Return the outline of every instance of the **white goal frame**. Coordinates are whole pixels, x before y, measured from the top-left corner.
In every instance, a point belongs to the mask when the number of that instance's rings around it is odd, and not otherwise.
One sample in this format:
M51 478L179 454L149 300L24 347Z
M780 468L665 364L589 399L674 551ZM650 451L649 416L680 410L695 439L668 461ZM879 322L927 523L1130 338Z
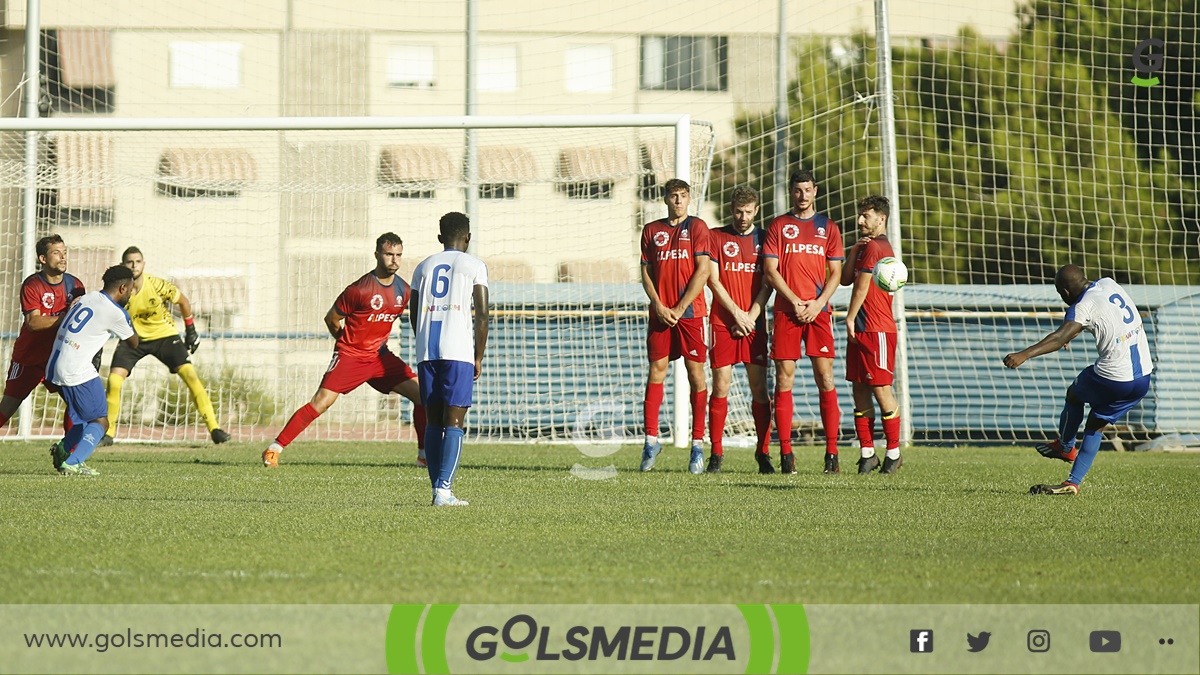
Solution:
M619 115L439 116L205 118L81 118L77 117L0 119L0 131L26 132L27 142L31 132L128 131L330 131L345 130L378 131L395 130L557 128L669 127L674 129L674 176L690 182L691 140L691 116L687 114L625 114ZM22 279L36 272L36 154L27 153L24 196L22 206ZM688 447L690 437L688 383L682 360L676 360L672 372L674 387L674 415L672 427L674 443L679 448ZM32 400L28 398L21 404L17 439L28 440L32 438ZM472 167L467 167L467 175L475 175Z

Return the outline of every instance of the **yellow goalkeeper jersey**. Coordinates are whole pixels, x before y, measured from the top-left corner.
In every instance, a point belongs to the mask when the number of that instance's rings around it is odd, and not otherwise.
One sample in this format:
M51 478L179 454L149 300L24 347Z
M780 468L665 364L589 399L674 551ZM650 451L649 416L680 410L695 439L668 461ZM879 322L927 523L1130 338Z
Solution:
M179 334L171 314L170 304L177 303L181 292L170 282L143 273L141 289L130 297L127 308L134 329L140 340L148 341L178 336Z

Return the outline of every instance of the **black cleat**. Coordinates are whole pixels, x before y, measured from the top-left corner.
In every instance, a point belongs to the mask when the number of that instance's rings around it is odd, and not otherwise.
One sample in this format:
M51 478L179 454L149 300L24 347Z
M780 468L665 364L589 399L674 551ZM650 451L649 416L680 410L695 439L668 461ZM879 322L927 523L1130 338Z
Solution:
M885 456L885 457L880 474L895 474L902 464L903 460L903 457L898 457L894 460Z
M231 438L230 434L219 428L212 430L211 437L214 444L221 444L230 440Z
M771 461L769 454L756 452L755 457L757 461L759 474L766 475L777 473Z
M1042 484L1031 486L1029 493L1032 495L1076 495L1080 492L1077 485L1068 482L1064 482L1057 485Z
M723 455L714 454L710 454L706 470L707 473L721 473L722 469Z
M840 474L839 456L838 454L830 453L826 453L824 460L824 474Z
M783 474L796 474L797 472L795 466L795 453L781 454L780 472Z
M69 453L65 449L61 440L54 443L50 448L50 452L54 469L61 472L63 463L69 457Z
M869 474L873 471L878 468L880 463L878 455L873 455L868 458L860 458L857 463L859 475Z
M105 434L97 444L96 448L105 447L109 447L114 444L114 440L112 436Z

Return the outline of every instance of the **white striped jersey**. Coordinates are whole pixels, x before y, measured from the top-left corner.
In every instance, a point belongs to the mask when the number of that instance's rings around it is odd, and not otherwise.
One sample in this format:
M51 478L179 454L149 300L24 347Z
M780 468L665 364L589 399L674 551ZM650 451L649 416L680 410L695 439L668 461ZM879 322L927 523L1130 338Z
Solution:
M1098 356L1094 367L1097 375L1113 381L1128 382L1151 373L1154 368L1141 317L1133 301L1120 285L1110 278L1105 277L1093 282L1077 301L1067 309L1065 319L1081 324L1095 337Z
M457 250L447 250L423 260L414 271L411 283L413 305L419 309L416 344L417 362L448 360L474 363L473 291L475 286L488 286L486 265L478 258Z
M47 367L46 379L56 385L76 386L100 377L93 363L93 358L109 339L110 334L122 340L127 339L134 334L129 314L102 291L93 291L82 296L68 311L58 328Z

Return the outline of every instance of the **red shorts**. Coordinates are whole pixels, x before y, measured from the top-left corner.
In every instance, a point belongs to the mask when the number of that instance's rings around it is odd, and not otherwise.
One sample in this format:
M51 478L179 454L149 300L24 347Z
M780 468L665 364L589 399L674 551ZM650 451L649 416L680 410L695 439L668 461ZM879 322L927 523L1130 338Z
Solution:
M669 327L652 318L648 325L647 345L649 361L657 361L664 358L675 360L681 356L687 360L703 363L706 359L707 353L704 331L704 318L685 318L679 320L675 326Z
M381 393L389 393L398 385L408 380L417 378L415 372L402 360L386 349L376 357L365 359L335 353L321 383L320 387L341 394L349 393L365 383Z
M894 381L895 356L897 347L897 334L876 332L856 332L857 341L848 341L847 354L846 380L850 382L868 384L872 386L883 386L892 385Z
M713 343L711 354L711 365L713 369L740 364L751 363L766 367L768 354L766 328L761 328L746 336L736 338L732 336L728 327L718 323L712 323Z
M36 386L43 382L46 370L46 363L27 365L12 361L9 368L3 394L19 401L26 399ZM46 381L46 389L52 392L58 391L55 386Z
M774 313L774 321L771 358L775 360L797 360L804 356L824 358L832 358L836 357L831 312L825 311L818 315L812 323L802 324L791 314L780 312ZM801 347L802 341L805 347L803 351Z

